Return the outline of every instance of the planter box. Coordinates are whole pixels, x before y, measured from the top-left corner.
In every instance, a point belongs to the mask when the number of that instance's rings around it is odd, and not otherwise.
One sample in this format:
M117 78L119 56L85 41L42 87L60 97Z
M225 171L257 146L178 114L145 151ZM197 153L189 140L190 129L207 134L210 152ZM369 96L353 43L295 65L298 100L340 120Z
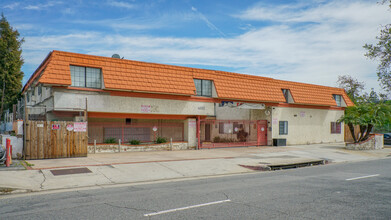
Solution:
M122 145L116 144L97 144L96 146L92 145L88 145L88 153L105 153L126 152L133 152L154 151L162 151L177 150L181 150L194 149L194 146L193 148L189 148L187 142L173 142L171 147L170 143L154 144L144 144L136 145L120 144Z
M373 134L375 135L371 135L371 137L367 140L363 142L357 143L346 143L346 147L344 148L351 150L373 150L382 149L384 148L384 144L383 135L381 134Z

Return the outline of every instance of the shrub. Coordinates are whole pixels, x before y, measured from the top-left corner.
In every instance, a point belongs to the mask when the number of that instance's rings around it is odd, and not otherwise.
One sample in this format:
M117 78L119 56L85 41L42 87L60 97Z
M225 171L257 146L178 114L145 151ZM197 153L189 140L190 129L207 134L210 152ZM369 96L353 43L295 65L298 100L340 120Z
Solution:
M135 139L132 140L131 139L129 143L132 145L139 145L140 143L140 141Z
M117 142L115 138L108 138L104 140L104 143L111 144L117 143Z
M221 138L218 136L217 136L213 138L213 142L216 143L220 143L221 142Z
M157 137L156 141L155 142L159 144L162 143L166 143L167 141L167 139L163 137Z
M213 138L213 142L216 143L229 143L236 142L236 139L232 138L222 138L218 136L217 136Z

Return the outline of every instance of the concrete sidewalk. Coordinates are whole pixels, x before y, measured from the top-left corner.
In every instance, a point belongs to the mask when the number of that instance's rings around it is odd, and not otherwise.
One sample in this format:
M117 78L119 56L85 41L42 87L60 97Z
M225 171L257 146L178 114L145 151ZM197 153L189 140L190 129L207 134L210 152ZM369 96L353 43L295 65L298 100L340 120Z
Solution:
M228 148L205 150L200 150L145 152L134 152L91 154L84 158L72 158L37 160L28 160L27 162L34 165L28 170L8 171L0 170L0 195L12 192L25 192L64 189L117 184L134 183L202 177L244 173L257 172L247 167L262 167L270 165L301 163L317 160L326 160L330 163L349 162L383 158L391 156L391 148L369 151L353 151L344 149L344 144L317 144L313 145L287 146L283 147L262 147ZM71 168L87 168L90 172L86 173L62 175L53 175L52 170L62 170Z

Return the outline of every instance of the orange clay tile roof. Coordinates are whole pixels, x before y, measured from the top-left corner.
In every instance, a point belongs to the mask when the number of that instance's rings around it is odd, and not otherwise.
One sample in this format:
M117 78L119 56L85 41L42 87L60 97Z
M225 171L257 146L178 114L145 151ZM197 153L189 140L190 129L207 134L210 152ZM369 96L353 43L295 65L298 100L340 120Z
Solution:
M309 84L277 80L270 78L227 72L176 66L143 62L121 59L89 55L58 51L52 51L38 68L26 84L23 90L24 92L36 78L38 83L64 86L70 86L71 82L70 65L93 67L102 69L104 88L107 90L117 90L185 95L195 95L195 89L193 78L202 79L213 80L219 99L229 99L253 101L266 102L286 102L281 89L290 89L291 93L296 104L320 105L329 106L337 106L332 96L334 94L341 95L348 106L353 106L352 102L348 97L343 89Z

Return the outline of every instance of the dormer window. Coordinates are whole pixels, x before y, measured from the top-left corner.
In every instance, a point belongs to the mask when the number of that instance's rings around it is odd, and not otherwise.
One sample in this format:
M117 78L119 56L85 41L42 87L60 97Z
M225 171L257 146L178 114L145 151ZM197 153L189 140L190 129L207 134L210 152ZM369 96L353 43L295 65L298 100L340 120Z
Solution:
M38 88L38 95L41 95L42 93L42 88L41 84Z
M286 103L294 103L293 98L289 89L282 89L282 92L285 98Z
M198 96L202 96L211 97L212 95L212 82L211 80L195 79L194 78L194 82L196 89L196 95Z
M333 94L333 97L336 102L336 103L339 108L342 104L342 100L341 95L339 95Z
M101 69L95 68L86 67L74 66L70 66L72 85L73 86L78 87L97 88L101 88Z

